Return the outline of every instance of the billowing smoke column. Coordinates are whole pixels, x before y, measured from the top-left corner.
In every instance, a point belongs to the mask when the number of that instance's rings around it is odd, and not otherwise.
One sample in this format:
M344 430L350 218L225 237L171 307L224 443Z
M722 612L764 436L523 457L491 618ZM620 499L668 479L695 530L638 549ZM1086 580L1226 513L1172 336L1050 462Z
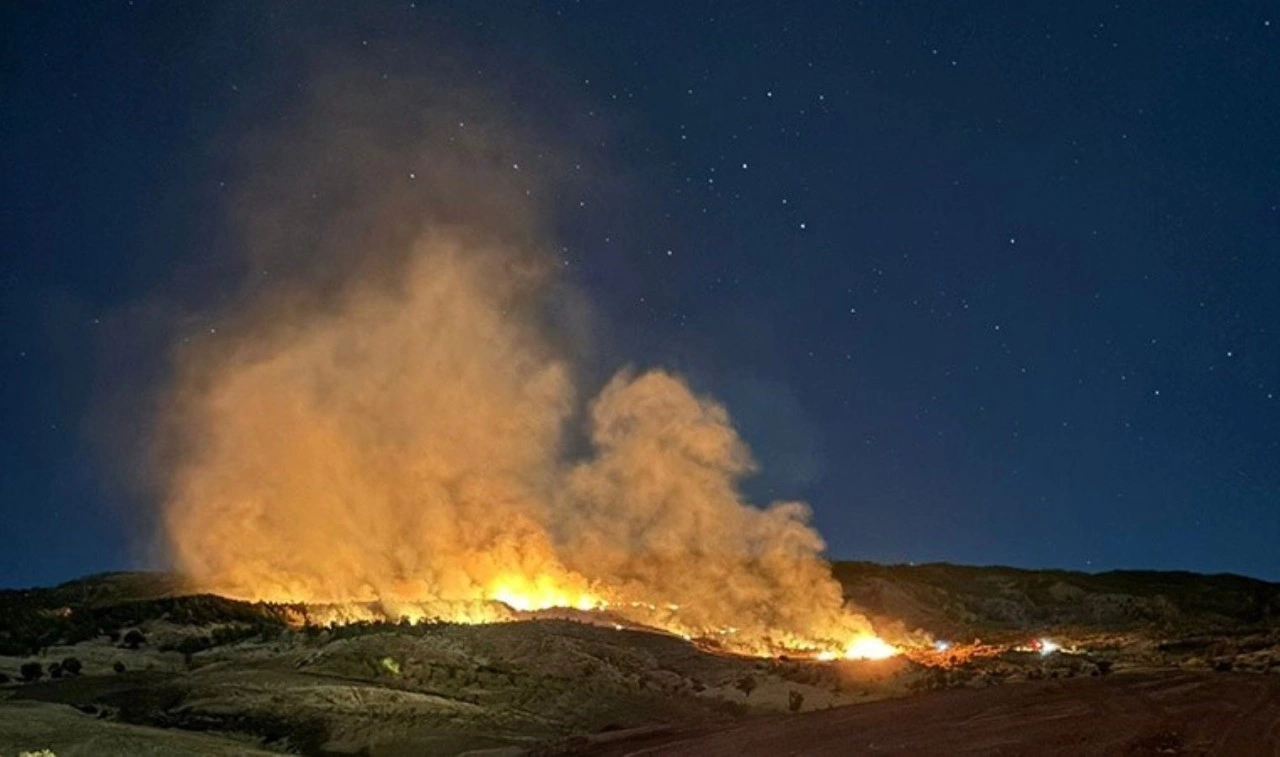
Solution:
M473 98L416 86L388 87L356 76L317 86L301 127L255 137L235 225L245 281L210 335L181 348L160 417L165 533L174 563L205 589L235 597L308 603L379 603L386 607L464 607L495 598L521 609L557 606L597 608L687 634L711 634L742 650L834 649L870 633L865 620L845 609L804 505L786 502L762 510L743 502L736 484L754 465L724 408L665 371L621 371L590 401L574 393L581 309L572 289L557 280L534 198L553 193L558 167L549 150L515 138ZM591 450L570 457L563 438L574 428L585 428ZM511 155L526 155L526 170L513 170Z
M824 544L807 522L808 509L800 503L779 503L763 511L742 502L736 480L753 467L749 452L730 424L724 407L694 395L680 379L659 370L638 376L622 372L607 385L591 406L591 434L596 456L571 468L564 491L565 506L557 510L570 515L564 543L567 564L602 579L621 594L678 606L671 618L698 629L735 629L740 637L797 645L823 631L838 640L866 627L847 628L840 588L819 556Z

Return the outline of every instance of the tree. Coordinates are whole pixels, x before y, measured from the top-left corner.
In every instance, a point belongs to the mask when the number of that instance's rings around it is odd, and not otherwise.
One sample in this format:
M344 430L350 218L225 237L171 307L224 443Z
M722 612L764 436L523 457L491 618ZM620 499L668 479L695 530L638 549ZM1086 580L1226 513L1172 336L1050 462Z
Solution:
M190 636L185 638L176 646L177 650L183 654L185 664L189 666L192 664L194 654L209 648L213 645L213 641L207 637L198 637Z
M735 687L743 692L745 696L749 698L750 694L758 687L758 683L754 677L750 675L746 675L736 682Z
M31 682L36 680L43 676L43 666L38 662L25 662L20 668L20 673L21 677L24 682Z
M136 650L139 646L146 643L146 637L137 629L131 629L123 636L123 642L128 648Z
M82 667L81 661L74 657L67 657L62 661L61 666L62 670L66 673L73 676L77 676L81 673Z

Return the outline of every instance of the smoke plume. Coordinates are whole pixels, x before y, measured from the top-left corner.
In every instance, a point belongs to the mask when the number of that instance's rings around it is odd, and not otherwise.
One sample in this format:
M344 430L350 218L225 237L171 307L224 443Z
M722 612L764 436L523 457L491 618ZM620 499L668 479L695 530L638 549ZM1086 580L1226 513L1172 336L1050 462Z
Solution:
M200 333L176 351L174 379L157 418L165 537L174 564L202 588L234 597L282 601L435 605L498 599L517 604L598 607L684 633L718 635L746 649L831 644L868 631L864 619L847 611L802 503L779 503L762 510L743 501L737 484L755 465L723 406L696 394L676 374L622 370L591 400L576 387L586 315L575 289L558 278L548 221L566 173L556 151L519 133L485 99L416 84L394 87L351 74L313 86L290 125L250 137L228 245L236 249L241 284ZM584 432L590 449L571 452L570 436Z

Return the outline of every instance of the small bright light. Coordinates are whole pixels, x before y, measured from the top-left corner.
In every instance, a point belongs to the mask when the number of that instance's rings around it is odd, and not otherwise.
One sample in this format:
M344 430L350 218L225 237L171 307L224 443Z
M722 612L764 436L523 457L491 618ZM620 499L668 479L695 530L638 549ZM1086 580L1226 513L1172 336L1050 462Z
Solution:
M944 652L950 649L950 643L943 640L939 640L934 642L934 649L939 652Z
M1060 645L1048 639L1040 639L1039 643L1040 647L1040 653L1042 656L1046 656L1061 649Z

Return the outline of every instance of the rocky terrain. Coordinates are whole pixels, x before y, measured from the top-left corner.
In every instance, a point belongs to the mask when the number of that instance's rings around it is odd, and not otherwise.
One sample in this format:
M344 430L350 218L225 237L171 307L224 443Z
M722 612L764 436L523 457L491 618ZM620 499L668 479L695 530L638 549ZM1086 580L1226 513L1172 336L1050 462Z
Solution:
M937 565L899 566L841 563L834 566L850 600L870 613L882 633L913 639L919 646L906 656L878 662L760 659L726 655L666 634L547 614L519 622L483 625L364 623L328 628L296 625L306 608L246 603L193 593L173 576L132 573L97 576L46 589L0 592L0 756L49 748L57 755L166 754L454 754L485 749L503 753L776 753L765 746L793 731L808 733L814 754L843 743L846 753L927 753L948 744L919 741L912 723L928 721L947 732L946 718L965 718L967 753L1037 753L1014 747L1030 738L1042 747L1081 729L1069 723L1140 711L1111 731L1112 741L1061 742L1087 751L1164 754L1226 753L1196 718L1209 704L1232 713L1239 737L1260 748L1280 749L1274 704L1280 681L1280 585L1240 577L1138 572L1091 574ZM1018 733L1020 721L1045 727Z

